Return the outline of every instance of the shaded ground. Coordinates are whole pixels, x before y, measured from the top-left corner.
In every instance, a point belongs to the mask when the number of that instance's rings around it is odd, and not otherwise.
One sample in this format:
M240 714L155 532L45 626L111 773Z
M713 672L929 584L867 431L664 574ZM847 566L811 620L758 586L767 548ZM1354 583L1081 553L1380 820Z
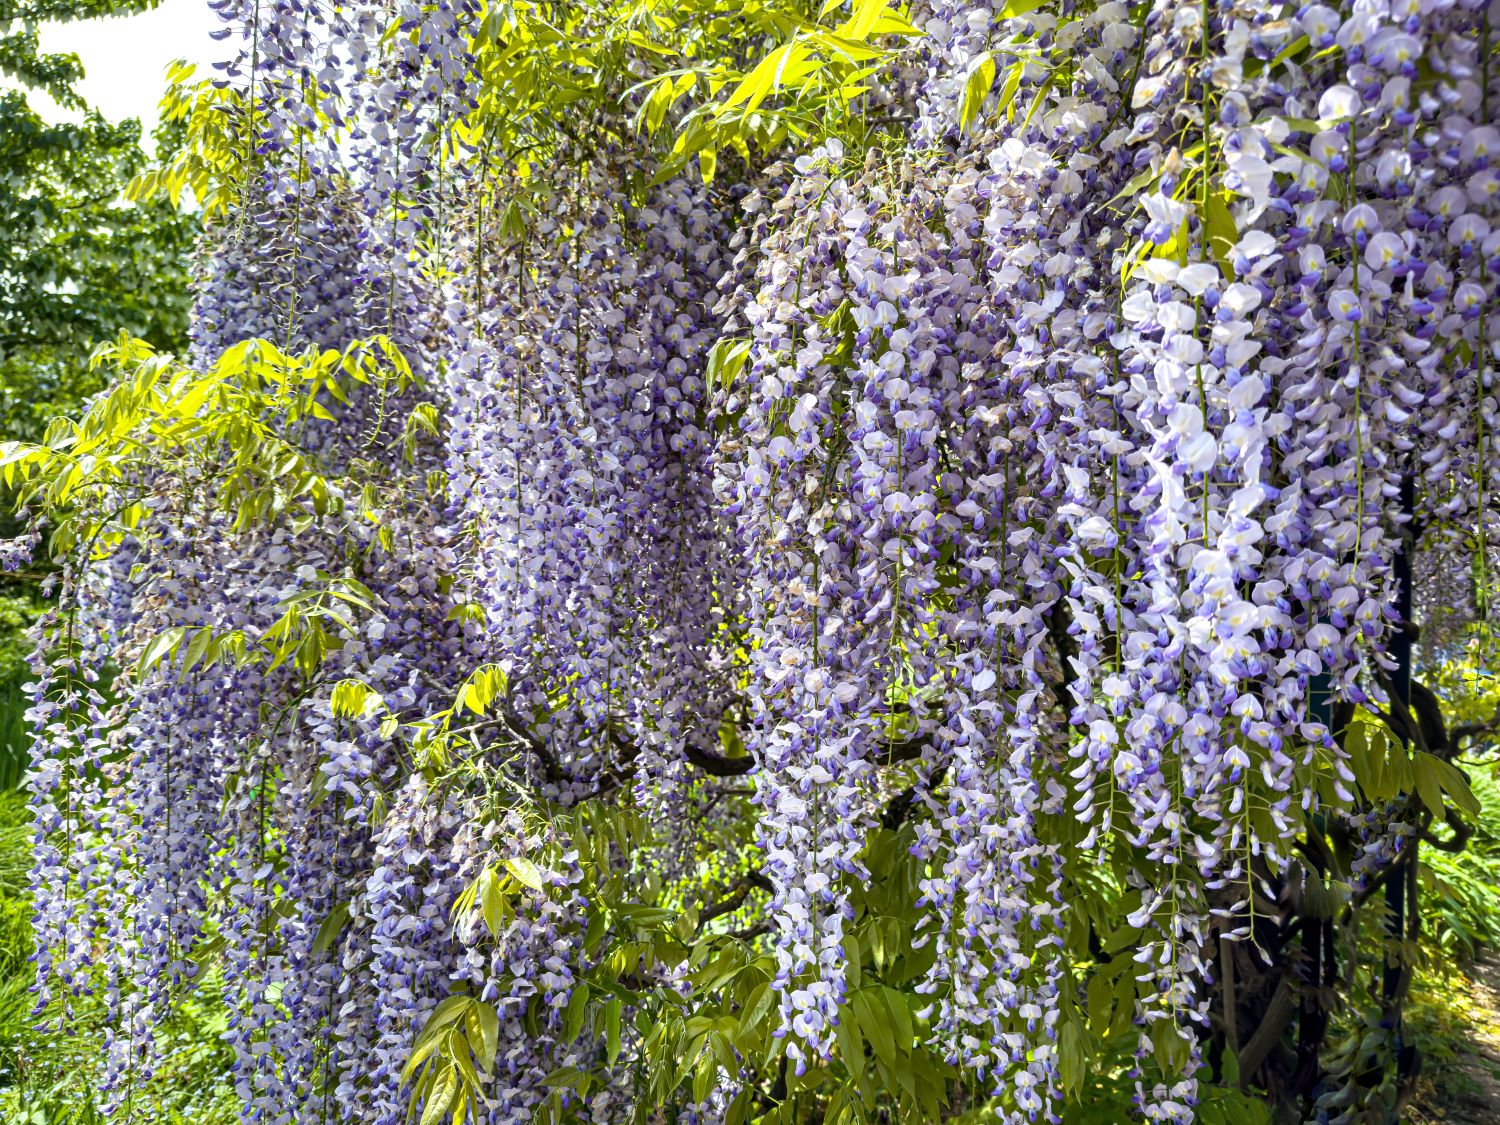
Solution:
M1419 1095L1408 1113L1409 1125L1500 1125L1500 959L1492 955L1470 967L1465 978L1460 978L1463 1026L1441 1028L1438 1033L1445 1042L1444 1049L1431 1052L1419 1085Z

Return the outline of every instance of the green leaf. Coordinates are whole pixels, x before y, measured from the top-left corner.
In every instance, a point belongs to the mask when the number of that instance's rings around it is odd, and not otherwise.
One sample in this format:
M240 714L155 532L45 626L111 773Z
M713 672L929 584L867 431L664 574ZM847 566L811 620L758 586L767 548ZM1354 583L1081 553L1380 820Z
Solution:
M741 1028L747 1032L755 1028L771 1009L775 1000L775 994L769 983L764 981L755 987L747 998L741 1013Z
M864 1040L860 1033L856 1016L849 1006L845 1005L840 1009L839 1020L835 1033L840 1055L849 1074L851 1082L858 1084L864 1072L865 1062L865 1051Z
M637 127L649 135L655 134L659 130L674 99L675 83L671 75L663 75L653 86L651 94L645 99L637 116Z
M1322 131L1322 126L1317 120L1311 119L1283 116L1278 119L1283 121L1294 131L1314 136ZM1290 150L1304 161L1313 159L1308 153Z
M480 1033L476 1054L483 1069L488 1071L493 1068L499 1045L499 1016L493 1005L483 1001L476 1001L472 1010L476 1016Z
M1433 757L1434 768L1443 791L1460 810L1472 818L1478 818L1483 808L1462 771L1449 762Z
M426 1103L419 1125L434 1125L447 1114L459 1089L459 1081L456 1069L450 1064L444 1064L438 1070L427 1092Z
M725 1125L745 1125L748 1120L751 1107L751 1090L743 1087L735 1096L725 1113Z
M1011 116L1011 107L1023 76L1026 64L1023 60L1010 67L997 99L997 111Z
M779 85L789 66L802 62L808 57L808 48L805 43L793 40L775 49L747 74L721 106L720 112L744 103L746 113L753 112Z
M1111 208L1122 202L1131 201L1144 189L1157 181L1162 175L1162 169L1149 165L1131 178L1104 206Z
M918 35L922 32L892 7L892 0L853 0L851 13L848 19L835 30L838 37L863 43L874 36L891 34L900 35ZM825 14L839 5L834 3L825 3L821 14Z
M993 87L996 73L996 65L992 53L985 52L971 60L968 68L960 110L960 128L966 130L977 118L984 101Z
M1273 69L1281 65L1309 46L1310 42L1308 36L1304 34L1295 38L1274 57L1268 65L1268 69Z
M478 1038L477 1017L472 1006L467 1013L466 1024L470 1025L471 1035L467 1040L455 1031L448 1036L448 1047L447 1056L451 1059L461 1081L461 1088L480 1089L481 1080L474 1067L471 1055L473 1041Z
M845 975L848 988L857 990L861 987L862 973L861 943L858 936L852 933L845 933L842 943L846 966Z
M1234 1051L1226 1049L1222 1058L1223 1080L1225 1085L1231 1087L1238 1086L1241 1080L1238 1056Z
M211 629L206 627L202 627L195 630L185 652L182 666L179 675L180 679L185 678L190 671L208 653L214 639L214 635Z
M348 901L341 901L336 904L321 924L311 948L315 956L321 956L329 951L349 921L350 913Z
M574 1086L585 1076L584 1072L575 1066L565 1066L552 1071L544 1080L544 1084L553 1088L570 1087Z
M1059 1055L1059 1065L1064 1089L1071 1093L1079 1090L1087 1076L1087 1060L1083 1045L1083 1034L1077 1020L1071 1020L1064 1024L1060 1032Z
M712 1052L705 1051L698 1060L692 1088L695 1102L704 1102L709 1098L717 1082L720 1064Z
M1086 1012L1090 1029L1098 1036L1107 1033L1113 1010L1113 984L1103 972L1096 971L1089 978L1086 991Z
M589 910L589 915L584 937L584 949L593 951L606 934L608 927L608 916L596 905L592 905Z
M705 379L711 393L727 393L748 360L751 346L750 340L723 338L714 344L710 350L705 368Z
M1189 1043L1174 1023L1169 1020L1163 1019L1155 1022L1150 1033L1150 1037L1155 1049L1155 1058L1169 1077L1181 1074L1190 1058Z
M877 1058L887 1066L894 1068L896 1059L895 1041L888 1023L884 1005L877 1008L871 992L867 990L853 992L851 1003L858 1017L859 1027L874 1049Z
M1418 752L1413 763L1413 773L1417 791L1423 803L1436 819L1440 820L1445 816L1442 785L1436 767L1437 759L1425 752Z
M543 891L547 885L542 869L526 857L507 857L503 862L505 867L522 885L537 891Z
M564 1014L564 1038L568 1043L577 1039L581 1031L586 1016L591 995L591 989L587 982L579 982L575 985Z
M606 1054L608 1065L613 1068L619 1055L621 1047L621 1022L623 1003L619 998L611 999L605 1006L604 1011Z
M418 1072L429 1058L437 1053L444 1043L444 1037L440 1034L426 1035L425 1030L423 1035L419 1038L407 1060L401 1074L401 1083L406 1084Z
M1136 982L1130 972L1122 972L1115 982L1113 1010L1114 1016L1109 1033L1112 1038L1123 1035L1131 1027L1134 1017L1137 993Z
M335 716L347 718L359 718L365 714L375 693L364 683L356 679L344 679L335 685L330 697L330 709Z
M891 1025L895 1049L902 1054L910 1054L915 1044L914 1027L906 996L894 989L885 986L882 991L885 1004L891 1015Z
M171 652L180 644L185 634L185 629L181 627L172 627L156 635L142 652L137 668L137 678L141 677Z
M494 936L499 937L514 914L510 901L504 890L500 879L491 868L482 873L478 896L482 913L487 927Z
M1238 239L1235 223L1227 202L1227 197L1221 193L1214 192L1209 194L1200 207L1200 219L1203 225L1205 239L1208 247L1226 279L1234 276L1232 264L1232 250Z

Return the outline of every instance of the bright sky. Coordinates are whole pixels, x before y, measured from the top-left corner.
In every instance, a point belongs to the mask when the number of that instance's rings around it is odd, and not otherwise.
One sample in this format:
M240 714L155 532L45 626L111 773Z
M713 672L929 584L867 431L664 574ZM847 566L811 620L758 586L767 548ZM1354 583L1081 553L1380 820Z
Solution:
M209 32L222 25L204 0L165 0L154 10L133 16L41 25L41 46L44 52L75 53L81 58L86 74L79 88L83 97L112 121L134 116L141 120L144 137L148 138L157 121L157 106L165 87L165 69L170 62L181 57L197 64L199 76L208 76L210 61L225 57L231 45L209 39ZM64 115L43 96L33 95L32 104L45 116L57 118Z

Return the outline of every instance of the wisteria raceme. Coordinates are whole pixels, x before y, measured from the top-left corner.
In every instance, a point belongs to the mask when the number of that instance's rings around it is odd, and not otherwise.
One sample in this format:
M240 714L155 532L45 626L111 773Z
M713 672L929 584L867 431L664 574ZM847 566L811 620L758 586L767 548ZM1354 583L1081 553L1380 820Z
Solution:
M1295 7L1226 0L1011 4L929 0L867 98L892 119L759 160L696 149L705 183L646 137L698 79L583 14L568 65L547 76L589 112L538 122L497 60L568 34L475 3L381 4L215 3L237 54L220 69L245 146L235 209L210 224L198 270L191 364L258 393L244 423L271 454L233 445L96 479L74 504L102 530L66 556L33 664L37 1001L47 1018L86 990L107 997L112 1029L99 1084L110 1121L131 1121L129 1090L157 1067L159 1024L210 946L219 961L243 1121L396 1123L414 1107L486 1123L724 1119L804 1093L841 1064L852 1108L865 1066L890 1065L861 1005L887 1003L908 1053L1009 1123L1060 1120L1102 985L1127 1045L1114 1065L1142 1119L1190 1125L1232 992L1233 946L1263 954L1256 902L1284 902L1324 875L1307 834L1339 833L1349 852L1347 903L1392 881L1421 844L1412 790L1378 794L1352 730L1409 708L1411 638L1450 656L1485 634L1495 538L1500 151L1487 0L1367 0ZM1303 1091L1323 1121L1385 1095L1351 1070ZM36 523L0 548L0 568L25 568L57 516L32 503ZM574 62L596 48L629 75L591 103ZM1122 907L1118 947L1102 951L1089 896L1104 887ZM169 433L214 432L206 396ZM771 1068L742 1048L758 1005ZM645 819L617 838L601 827L600 807ZM880 900L895 839L903 902ZM715 1008L737 977L764 986ZM680 1047L671 1091L652 1070ZM125 384L165 368L137 355ZM912 948L885 949L889 920Z
M211 638L248 645L273 637L288 608L310 596L319 607L354 574L348 563L375 542L371 524L298 536L295 555L285 526L252 536L235 532L232 518L193 507L204 480L158 473L150 468L94 501L107 508L121 491L145 495L147 513L77 605L37 689L38 759L31 782L37 797L41 1000L58 978L74 991L104 984L116 1025L100 1085L107 1113L130 1120L130 1087L149 1078L159 1056L155 1033L171 997L196 975L190 950L209 931L222 946L224 997L236 1060L233 1078L247 1121L302 1121L310 1104L332 1109L322 1092L339 1066L333 1041L340 962L319 938L319 924L340 904L356 903L372 862L371 811L395 764L388 745L369 728L349 735L304 689L292 669L218 668L177 685L168 669L122 672L113 679L115 733L107 742L88 733L103 720L88 646L111 640L115 666L130 669L151 638L176 629L201 660ZM199 361L208 363L233 344L258 335L290 349L336 347L367 335L371 308L388 314L392 299L366 279L359 216L325 178L311 179L305 158L290 180L312 212L281 228L272 180L290 157L275 145L261 145L260 181L249 184L256 237L230 221L213 231L200 284L194 333ZM317 633L345 669L397 707L412 705L431 690L417 676L424 661L434 673L450 664L459 628L429 614L436 573L449 570L444 529L430 511L399 498L385 519L422 540L428 566L410 570L387 554L355 584L386 610L363 626L335 613L335 634ZM382 389L354 384L327 396L318 433L301 436L331 466L390 455L390 442L371 447L400 404ZM104 983L77 964L96 934L118 951ZM420 360L414 341L424 320L406 317L407 353ZM59 863L65 872L85 863L90 875L39 876Z
M707 302L721 265L713 233L718 219L699 194L679 181L660 188L642 209L615 193L585 194L576 214L544 221L523 250L549 283L529 279L520 255L477 298L478 329L447 374L456 413L449 443L453 489L481 536L470 585L498 628L491 657L505 663L523 707L548 709L560 683L571 679L572 707L553 710L540 730L561 773L553 782L587 777L617 756L616 735L628 734L639 748L642 785L680 767L683 739L717 739L717 721L709 711L693 723L687 716L715 694L715 678L724 676L714 634L724 615L701 582L713 565L721 534L705 468L711 445L700 420L705 396L702 361L717 328ZM620 714L615 697L637 700L635 708Z
M30 532L24 535L4 540L0 545L0 571L12 572L20 569L32 561L41 537L39 533Z

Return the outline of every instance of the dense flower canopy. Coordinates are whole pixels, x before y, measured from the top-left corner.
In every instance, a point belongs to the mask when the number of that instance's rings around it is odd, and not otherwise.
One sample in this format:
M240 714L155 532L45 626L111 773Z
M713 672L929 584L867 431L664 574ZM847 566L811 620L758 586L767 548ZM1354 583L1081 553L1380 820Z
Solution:
M130 1084L159 1063L153 1030L178 992L218 973L247 1122L465 1122L707 1120L817 1111L821 1121L935 1117L957 1087L1006 1122L1055 1121L1090 1066L1126 1075L1141 1118L1192 1123L1210 1046L1234 1026L1231 949L1264 951L1257 913L1313 891L1359 903L1468 797L1461 775L1412 720L1411 621L1433 621L1428 645L1460 645L1484 625L1493 518L1500 139L1487 0L1360 0L1338 7L1199 0L813 5L775 51L709 3L638 22L622 6L215 0L233 57L180 104L199 146L177 170L220 208L202 252L190 362L119 342L117 386L41 446L7 446L4 469L63 565L35 661L38 989L43 1018L64 1019L69 994L105 990L116 1012L105 1077L114 1121L131 1121ZM1365 1056L1306 1088L1314 1120L1346 1120L1394 1095ZM826 119L787 128L776 99L800 89ZM716 35L740 82L694 75ZM578 58L550 74L536 60L566 37ZM1399 1051L1399 1022L1388 1020L1362 1052Z

